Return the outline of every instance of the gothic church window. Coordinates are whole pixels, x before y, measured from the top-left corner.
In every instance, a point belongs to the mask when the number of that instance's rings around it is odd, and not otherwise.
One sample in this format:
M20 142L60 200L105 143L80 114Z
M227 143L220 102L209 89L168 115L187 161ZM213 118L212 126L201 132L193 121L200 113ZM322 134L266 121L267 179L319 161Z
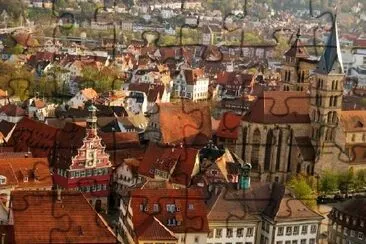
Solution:
M251 155L251 161L253 169L258 169L259 157L259 153L261 140L261 136L260 132L258 128L256 128L253 135L253 143Z

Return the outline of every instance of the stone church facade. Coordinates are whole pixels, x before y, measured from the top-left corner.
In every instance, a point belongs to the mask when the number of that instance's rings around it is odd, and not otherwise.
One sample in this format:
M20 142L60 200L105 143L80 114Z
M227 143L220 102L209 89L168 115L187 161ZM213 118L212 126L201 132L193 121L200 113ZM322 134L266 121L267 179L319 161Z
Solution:
M291 47L285 54L285 61L282 72L282 91L264 91L257 99L247 114L242 117L239 133L235 146L235 153L253 165L252 177L262 181L270 181L285 182L291 175L299 173L310 175L320 174L326 170L343 171L351 167L355 169L365 168L366 162L366 121L366 111L342 111L342 104L344 73L343 69L336 22L331 30L326 48L319 61L311 60L300 40L300 33Z

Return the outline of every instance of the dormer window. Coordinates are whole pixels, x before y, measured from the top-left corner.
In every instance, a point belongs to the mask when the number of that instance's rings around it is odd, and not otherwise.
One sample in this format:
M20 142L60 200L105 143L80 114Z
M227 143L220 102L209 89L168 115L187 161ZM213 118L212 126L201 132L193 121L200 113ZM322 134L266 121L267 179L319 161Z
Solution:
M0 176L0 185L2 185L6 184L7 180L7 178L5 176L1 175Z

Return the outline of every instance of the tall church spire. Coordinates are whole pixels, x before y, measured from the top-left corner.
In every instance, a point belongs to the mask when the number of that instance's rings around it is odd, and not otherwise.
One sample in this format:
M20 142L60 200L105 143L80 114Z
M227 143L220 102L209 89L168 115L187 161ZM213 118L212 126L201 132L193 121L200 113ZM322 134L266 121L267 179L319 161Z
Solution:
M324 74L335 73L339 73L343 74L344 72L342 61L341 51L339 43L338 34L338 29L337 25L336 14L334 17L333 24L324 52L322 56L321 57L316 70L317 73Z

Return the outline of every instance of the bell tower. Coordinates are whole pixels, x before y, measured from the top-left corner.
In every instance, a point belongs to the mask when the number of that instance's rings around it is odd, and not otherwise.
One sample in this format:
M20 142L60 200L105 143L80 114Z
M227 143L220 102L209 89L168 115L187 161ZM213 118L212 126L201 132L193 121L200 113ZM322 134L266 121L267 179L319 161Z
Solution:
M282 71L281 77L283 82L283 86L282 90L287 91L302 91L307 89L307 78L309 74L309 70L306 70L305 67L301 66L300 63L302 59L307 59L310 57L306 49L302 43L300 39L301 36L300 31L300 27L297 32L295 41L292 44L289 50L284 54L285 60Z
M334 21L330 33L324 52L321 57L316 69L314 72L314 82L311 88L311 101L309 114L310 114L312 129L312 143L318 155L329 150L327 149L334 147L336 128L338 124L342 103L344 72L342 63L342 59L338 36L336 17L334 17Z

